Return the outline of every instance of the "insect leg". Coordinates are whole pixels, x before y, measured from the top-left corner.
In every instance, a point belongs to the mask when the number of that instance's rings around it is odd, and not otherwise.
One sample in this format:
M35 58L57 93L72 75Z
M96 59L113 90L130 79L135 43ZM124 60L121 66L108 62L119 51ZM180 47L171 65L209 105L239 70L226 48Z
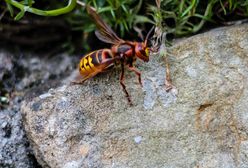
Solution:
M141 80L141 73L133 66L129 66L129 68L128 66L129 70L134 71L132 72L136 72L135 73L138 77L139 84L140 84L142 88L143 86Z
M72 81L71 80L70 85L79 85L83 83L84 81L88 79L89 78L84 78L84 79L77 81Z
M122 61L121 66L121 72L120 79L120 83L122 87L124 92L125 92L127 98L130 105L132 105L132 102L128 92L127 93L126 87L124 83L124 64Z

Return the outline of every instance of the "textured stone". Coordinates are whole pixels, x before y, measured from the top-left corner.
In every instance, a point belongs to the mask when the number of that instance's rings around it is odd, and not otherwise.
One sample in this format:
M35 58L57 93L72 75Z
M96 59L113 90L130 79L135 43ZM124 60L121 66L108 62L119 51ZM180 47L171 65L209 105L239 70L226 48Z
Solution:
M185 167L217 168L247 167L248 163L247 153L248 105L248 24L231 27L216 29L206 33L194 36L176 43L170 49L170 59L172 80L176 88L173 92L166 92L164 84L165 68L161 58L151 55L151 62L139 64L138 68L142 71L144 87L139 86L135 75L131 73L126 73L126 81L127 89L131 94L134 106L129 106L118 80L120 70L108 72L87 81L82 86L63 86L59 88L50 90L47 97L37 97L30 101L24 102L22 108L25 128L39 162L45 167L114 167L118 168L135 167L168 167L172 168Z
M0 163L0 167L13 167L24 168L28 168L32 167L33 163L31 159L31 152L28 147L28 142L25 136L22 124L22 120L21 113L17 111L11 110L0 110Z
M13 70L13 65L11 57L9 53L3 52L1 50L0 55L0 80L3 80L3 77L6 73L11 72L12 68Z
M13 168L11 167L24 168L38 168L40 167L35 158L29 145L23 126L23 122L20 110L20 105L23 100L23 97L33 97L47 91L46 86L51 87L51 85L56 85L56 83L60 83L60 80L53 79L55 78L61 77L72 69L73 61L71 56L61 54L53 57L49 57L49 59L44 58L44 56L40 57L22 52L13 53L14 51L10 52L0 49L0 167ZM41 104L37 103L32 106L32 110L36 111L40 111ZM44 94L41 98L45 98L49 95Z

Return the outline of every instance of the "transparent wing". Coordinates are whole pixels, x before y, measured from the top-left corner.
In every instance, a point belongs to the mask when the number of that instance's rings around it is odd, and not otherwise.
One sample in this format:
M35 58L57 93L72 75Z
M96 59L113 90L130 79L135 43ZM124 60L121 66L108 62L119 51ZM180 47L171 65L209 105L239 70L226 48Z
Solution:
M96 11L92 9L88 4L86 7L86 8L89 15L91 16L95 23L98 29L99 30L95 32L96 36L102 41L107 43L116 44L120 43L125 41L123 40L117 36L115 32L106 24L96 12Z

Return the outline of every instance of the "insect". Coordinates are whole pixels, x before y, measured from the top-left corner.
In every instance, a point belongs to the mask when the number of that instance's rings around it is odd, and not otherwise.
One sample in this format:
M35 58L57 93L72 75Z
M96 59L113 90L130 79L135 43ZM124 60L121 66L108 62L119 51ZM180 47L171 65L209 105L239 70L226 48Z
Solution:
M127 98L128 102L132 105L132 101L124 83L124 75L125 67L132 71L137 75L139 83L142 87L141 77L141 73L135 68L134 64L137 58L141 59L145 62L149 62L149 55L150 49L147 44L148 38L152 31L152 28L148 33L144 42L126 41L118 37L115 33L100 17L91 7L87 5L86 8L88 13L93 19L98 29L95 33L98 38L99 39L104 42L112 44L112 47L109 49L102 49L94 51L82 57L79 64L79 71L82 77L82 80L72 82L72 84L81 84L88 79L100 73L112 68L116 65L120 64L121 66L120 83Z

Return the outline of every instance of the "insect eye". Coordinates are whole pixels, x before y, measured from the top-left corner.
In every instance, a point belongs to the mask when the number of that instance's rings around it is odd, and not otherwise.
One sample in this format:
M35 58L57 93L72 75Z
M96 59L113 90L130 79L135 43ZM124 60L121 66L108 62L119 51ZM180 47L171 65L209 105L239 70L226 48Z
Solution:
M149 48L146 48L145 50L146 56L149 56Z

